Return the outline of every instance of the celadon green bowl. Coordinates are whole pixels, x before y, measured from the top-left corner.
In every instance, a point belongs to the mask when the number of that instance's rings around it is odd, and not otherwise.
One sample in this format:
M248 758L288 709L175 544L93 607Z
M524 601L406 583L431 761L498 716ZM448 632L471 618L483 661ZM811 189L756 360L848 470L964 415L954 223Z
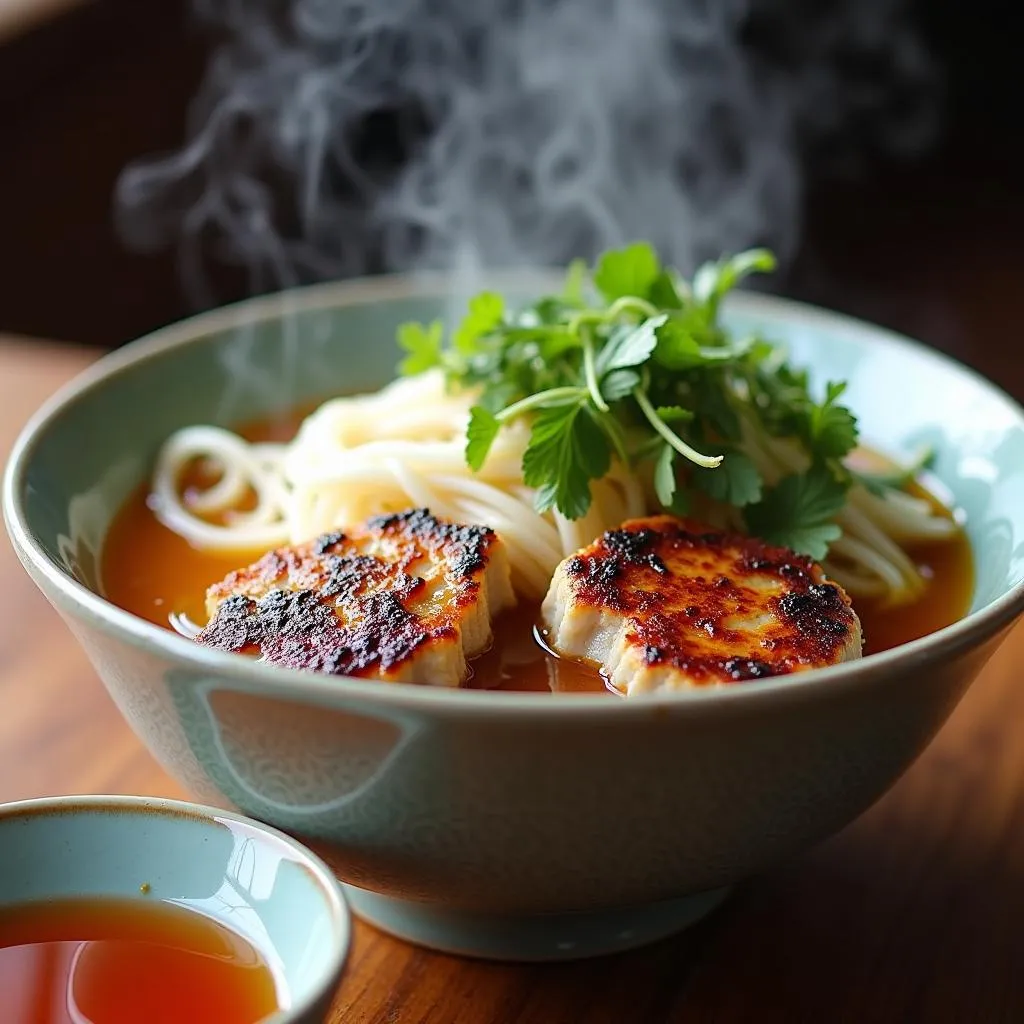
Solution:
M333 393L376 388L393 376L397 324L448 315L453 281L425 276L332 284L254 300L167 328L102 360L42 407L18 441L5 476L3 505L13 543L26 568L78 637L123 714L159 762L204 802L236 807L310 842L337 870L355 912L395 934L435 948L485 957L535 959L583 956L634 946L681 928L713 907L729 886L791 856L848 824L890 787L928 744L1024 607L1024 414L1016 403L974 373L927 348L862 323L772 298L738 295L725 308L729 324L785 343L816 380L845 379L866 442L902 457L934 444L937 476L963 512L977 565L970 616L935 634L861 661L787 678L623 701L604 696L503 693L396 685L292 672L201 647L117 609L98 595L97 560L112 515L147 474L161 442L175 429L193 423L235 424ZM529 275L498 276L486 284L525 299L552 281Z
M265 1019L265 1024L324 1024L348 954L351 934L350 919L340 889L329 868L317 857L280 832L232 813L178 801L126 796L70 796L0 804L0 909L39 902L86 897L169 902L211 918L251 942L275 975L284 1008Z

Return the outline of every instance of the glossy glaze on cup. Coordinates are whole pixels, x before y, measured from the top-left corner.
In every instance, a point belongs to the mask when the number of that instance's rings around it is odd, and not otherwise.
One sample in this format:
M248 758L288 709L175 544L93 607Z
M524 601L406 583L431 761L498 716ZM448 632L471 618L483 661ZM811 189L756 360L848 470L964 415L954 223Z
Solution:
M201 648L113 609L70 578L96 585L96 553L112 513L147 471L159 444L175 427L202 422L231 424L281 411L325 392L370 389L387 380L396 358L392 337L398 322L446 314L444 281L381 281L326 286L248 303L177 326L111 358L39 417L16 455L6 483L5 507L21 559L81 640L126 718L166 768L202 799L232 805L310 840L352 886L355 907L386 927L428 944L489 956L558 957L632 945L689 920L711 897L686 898L732 884L842 827L879 797L923 749L1021 610L1024 587L1024 418L1018 406L984 381L940 356L868 326L777 300L740 296L728 308L728 319L739 332L759 327L811 366L816 380L847 379L866 442L900 456L932 442L939 452L936 471L966 515L978 573L971 618L898 650L806 677L621 702L595 697L435 690L293 674ZM573 925L571 938L529 918L550 913ZM532 288L498 281L507 291Z
M292 1005L267 1019L267 1024L323 1024L338 984L350 941L350 917L328 868L287 836L233 814L182 802L138 797L97 796L49 798L0 805L0 906L71 897L109 897L169 901L212 918L245 938L260 952L287 991Z

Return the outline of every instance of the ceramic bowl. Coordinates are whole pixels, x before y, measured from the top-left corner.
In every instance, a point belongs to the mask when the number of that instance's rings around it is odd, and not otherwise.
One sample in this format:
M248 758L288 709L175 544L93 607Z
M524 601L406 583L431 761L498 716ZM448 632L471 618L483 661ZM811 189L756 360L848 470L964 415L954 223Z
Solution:
M599 695L501 693L396 685L296 673L203 648L118 610L98 595L97 557L112 515L147 475L159 444L176 428L195 423L235 424L335 392L375 388L392 377L397 324L447 315L452 283L443 277L348 282L263 298L175 325L102 360L39 410L16 446L4 483L4 508L15 547L30 574L75 632L125 717L160 763L201 800L239 808L310 842L339 873L354 911L389 931L435 948L502 959L574 957L632 946L680 928L715 905L730 885L796 853L849 823L886 791L927 745L1024 606L1024 415L1017 404L976 374L928 349L868 325L768 297L738 296L725 309L730 324L786 343L817 380L844 378L866 442L907 457L926 441L937 448L936 474L964 515L977 566L970 616L950 627L885 654L797 677L623 701ZM515 298L535 295L544 282L520 275L487 282Z
M350 941L350 919L339 888L329 869L320 860L284 834L229 812L178 801L121 796L73 796L0 804L0 907L71 897L118 897L142 901L165 900L202 913L245 937L261 953L286 991L289 1006L266 1019L266 1024L324 1024L345 963Z

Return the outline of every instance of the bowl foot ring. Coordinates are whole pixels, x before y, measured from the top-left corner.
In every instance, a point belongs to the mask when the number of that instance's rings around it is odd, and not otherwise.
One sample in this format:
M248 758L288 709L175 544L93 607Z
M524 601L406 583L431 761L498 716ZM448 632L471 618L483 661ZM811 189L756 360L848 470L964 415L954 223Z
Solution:
M477 914L446 908L442 905L392 898L343 883L344 892L354 913L367 923L402 940L442 952L461 956L506 961L551 961L579 959L620 952L655 942L693 925L717 908L731 891L728 887L667 901L622 908L525 917Z

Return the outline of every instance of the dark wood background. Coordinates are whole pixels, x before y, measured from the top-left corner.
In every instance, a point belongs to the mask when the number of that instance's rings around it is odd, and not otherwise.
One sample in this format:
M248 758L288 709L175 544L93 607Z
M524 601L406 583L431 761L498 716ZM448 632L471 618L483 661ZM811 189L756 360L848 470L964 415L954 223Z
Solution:
M94 0L0 47L0 330L114 346L188 313L171 252L147 257L126 251L115 235L110 211L112 188L118 172L132 157L175 148L183 138L187 107L201 76L211 39L189 18L186 0ZM1024 274L1024 124L1020 78L1021 33L1013 31L995 0L919 0L916 13L944 64L948 93L943 138L926 158L910 165L877 165L857 181L817 181L808 194L803 248L791 275L779 288L786 293L869 318L915 335L968 361L1019 395L1024 394L1017 293ZM221 296L241 296L242 285L226 275Z

